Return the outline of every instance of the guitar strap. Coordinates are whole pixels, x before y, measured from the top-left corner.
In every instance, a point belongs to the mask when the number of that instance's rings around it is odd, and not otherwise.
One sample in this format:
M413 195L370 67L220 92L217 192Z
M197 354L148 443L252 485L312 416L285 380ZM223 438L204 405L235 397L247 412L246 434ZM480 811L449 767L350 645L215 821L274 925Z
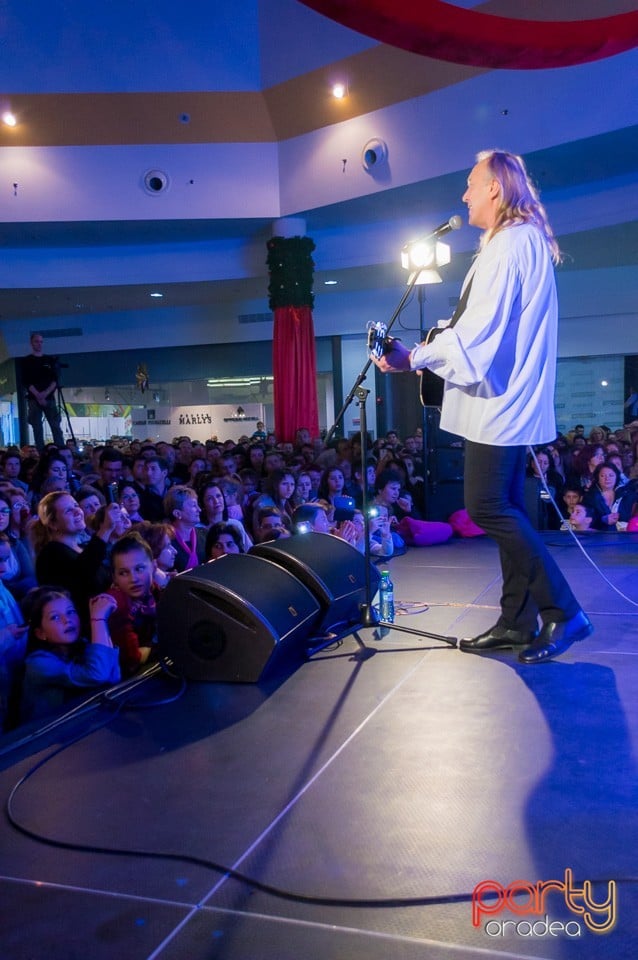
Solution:
M422 405L440 408L443 402L444 382L438 375L426 368L421 371L419 392ZM466 308L474 276L472 274L461 296L450 321L446 327L433 328L429 331L426 343L430 343L435 336L452 327L457 323Z
M450 321L447 327L441 329L447 329L453 327L458 321L466 308L474 277L474 273L473 273L462 294Z

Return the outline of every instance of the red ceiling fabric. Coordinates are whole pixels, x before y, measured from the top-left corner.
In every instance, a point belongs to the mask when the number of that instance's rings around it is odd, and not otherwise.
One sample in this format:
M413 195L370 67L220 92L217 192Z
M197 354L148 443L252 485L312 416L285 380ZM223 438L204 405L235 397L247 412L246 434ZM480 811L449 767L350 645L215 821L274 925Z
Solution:
M384 43L426 56L461 64L490 68L535 69L571 66L613 56L638 46L638 10L613 16L581 21L536 21L514 19L461 8L439 0L405 0L400 4L393 0L300 0L307 6L339 23Z

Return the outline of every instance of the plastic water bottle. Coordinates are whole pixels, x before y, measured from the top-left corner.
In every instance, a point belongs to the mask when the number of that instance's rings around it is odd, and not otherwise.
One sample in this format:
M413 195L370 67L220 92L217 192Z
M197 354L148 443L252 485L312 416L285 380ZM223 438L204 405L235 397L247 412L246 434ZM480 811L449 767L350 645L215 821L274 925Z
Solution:
M381 571L381 578L379 586L379 610L381 622L394 622L394 589L388 569Z

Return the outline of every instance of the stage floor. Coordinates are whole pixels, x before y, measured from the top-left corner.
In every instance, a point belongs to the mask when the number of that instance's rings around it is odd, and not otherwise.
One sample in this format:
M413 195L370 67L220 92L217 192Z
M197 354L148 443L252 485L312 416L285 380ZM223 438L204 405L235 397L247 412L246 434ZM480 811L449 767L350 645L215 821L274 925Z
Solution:
M0 790L4 806L21 777L30 774L11 796L11 813L32 836L17 832L5 816L0 829L0 955L8 960L393 960L501 957L634 959L638 952L638 779L635 771L638 724L637 607L616 594L564 533L546 535L553 553L595 625L595 633L554 662L522 667L511 650L482 656L465 654L443 642L393 630L380 637L370 628L346 637L338 647L323 650L282 680L246 685L191 683L179 699L162 705L91 711L52 733L10 750L2 740ZM495 546L485 540L457 541L409 552L391 562L400 626L456 637L477 635L496 620L500 587ZM624 534L590 534L580 539L612 584L638 603L638 537ZM150 701L171 697L173 685L152 677L135 694ZM536 914L531 885L570 878L575 892L549 889ZM473 922L472 893L484 881L493 881L499 901L484 895ZM34 766L72 736L81 738L38 767ZM514 899L512 883L528 885ZM43 837L68 846L47 846Z

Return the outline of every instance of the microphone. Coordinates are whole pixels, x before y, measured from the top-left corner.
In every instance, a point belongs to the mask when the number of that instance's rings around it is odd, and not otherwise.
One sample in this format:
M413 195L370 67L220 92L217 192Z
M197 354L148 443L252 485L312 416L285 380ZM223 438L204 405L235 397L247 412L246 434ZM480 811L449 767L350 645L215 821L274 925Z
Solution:
M437 227L428 235L422 239L427 241L432 240L436 240L450 232L459 229L462 225L462 218L458 215L453 215L446 221Z

